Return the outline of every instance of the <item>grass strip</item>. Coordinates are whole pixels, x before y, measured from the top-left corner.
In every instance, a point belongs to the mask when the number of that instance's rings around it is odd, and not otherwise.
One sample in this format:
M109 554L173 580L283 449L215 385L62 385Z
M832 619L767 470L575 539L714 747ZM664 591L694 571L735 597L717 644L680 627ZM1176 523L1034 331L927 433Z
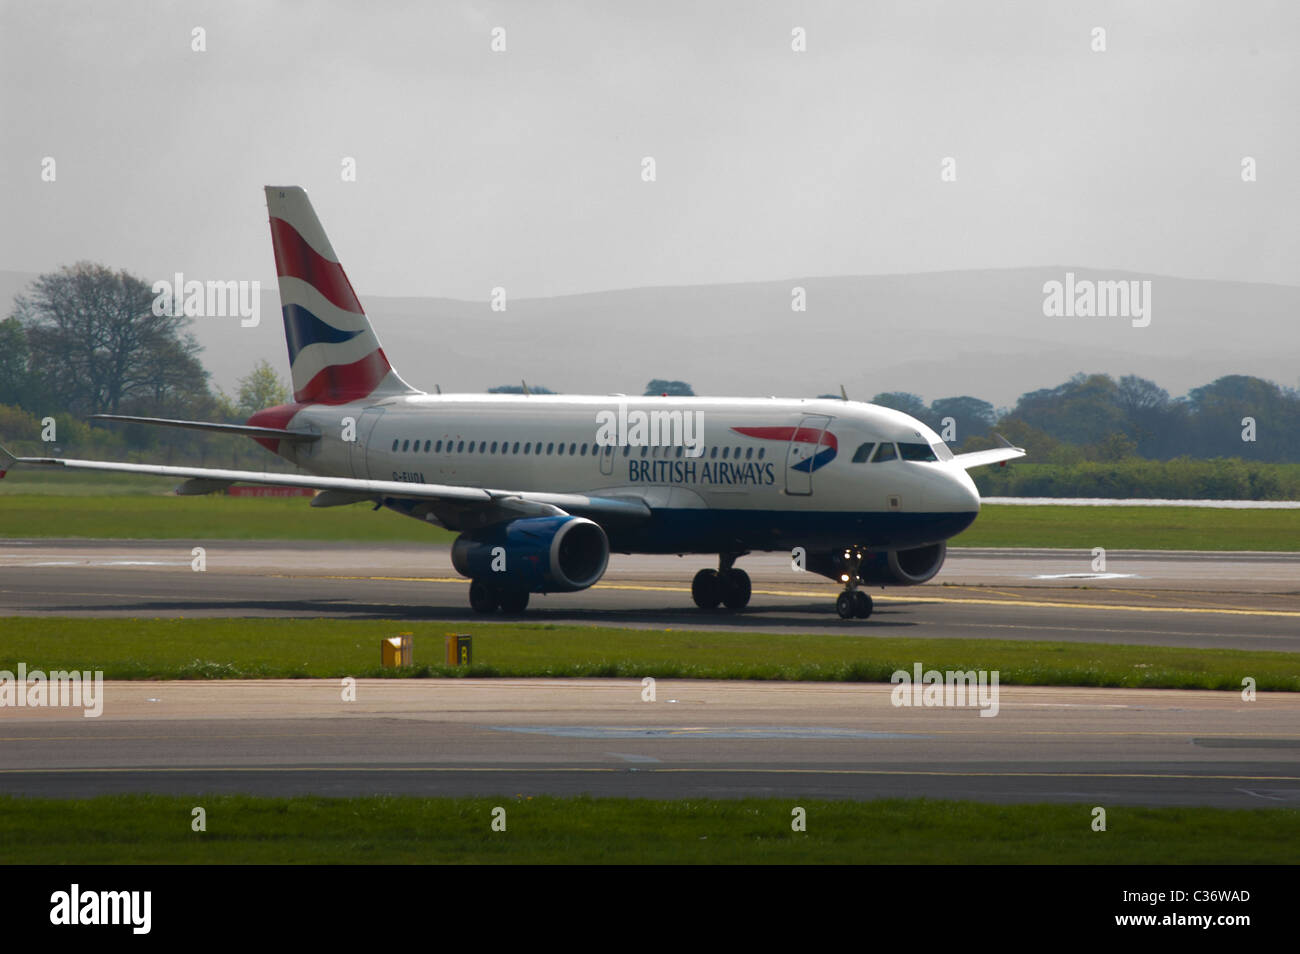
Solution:
M447 543L455 535L388 511L373 512L367 504L313 509L306 498L235 498L218 495L182 498L135 493L83 495L84 485L69 485L68 495L0 492L0 539L53 538L297 540L383 543L392 542ZM1143 508L986 505L972 528L950 541L953 546L1069 548L1300 551L1300 510L1225 510L1173 507Z
M1007 640L881 638L853 636L638 629L532 624L236 618L160 619L52 617L12 617L0 621L0 669L15 671L19 662L38 670L103 670L106 679L331 678L344 677L625 677L868 682L887 682L893 672L921 662L927 670L999 670L1001 684L1184 689L1241 690L1243 678L1253 677L1259 690L1300 691L1300 653ZM386 670L379 665L379 640L405 632L413 633L414 666ZM452 631L473 635L473 666L443 666L445 636Z
M432 798L375 796L361 798L113 795L81 800L0 797L0 864L316 864L331 863L644 864L667 863L706 864L1291 864L1300 838L1300 811L1291 808L1255 809L1108 807L1106 832L1093 832L1089 805L1002 805L940 800L819 801L794 798L653 800L577 797ZM797 805L806 811L806 832L792 831L792 811ZM505 808L506 831L492 831L493 808ZM206 812L206 832L192 831L193 808Z

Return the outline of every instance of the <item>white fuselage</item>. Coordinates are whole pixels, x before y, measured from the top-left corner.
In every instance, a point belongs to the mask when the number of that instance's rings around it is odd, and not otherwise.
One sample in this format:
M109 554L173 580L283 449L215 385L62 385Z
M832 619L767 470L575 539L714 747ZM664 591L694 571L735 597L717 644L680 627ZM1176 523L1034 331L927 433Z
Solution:
M642 530L623 540L629 550L659 552L715 549L715 541L740 537L749 549L782 549L801 540L880 547L937 542L965 529L979 510L979 496L971 479L933 430L906 414L878 406L840 400L533 395L413 395L342 405L303 406L288 423L293 429L320 432L322 439L311 444L281 444L281 454L319 475L480 487L523 492L557 492L643 499L660 518L657 528ZM862 452L863 445L876 445L869 456ZM638 433L638 419L649 425Z

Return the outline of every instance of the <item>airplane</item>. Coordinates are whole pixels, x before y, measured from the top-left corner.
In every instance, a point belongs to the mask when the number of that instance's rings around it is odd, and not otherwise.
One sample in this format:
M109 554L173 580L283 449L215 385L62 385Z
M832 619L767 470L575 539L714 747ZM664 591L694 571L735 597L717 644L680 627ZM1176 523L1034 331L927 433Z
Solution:
M458 533L451 549L452 565L469 580L469 603L475 612L524 613L531 594L581 591L601 580L611 554L718 554L718 565L699 570L692 581L692 599L702 610L743 610L752 596L750 578L735 562L750 552L790 552L793 566L840 582L836 611L842 619L867 619L874 607L865 585L917 585L934 578L945 560L946 541L973 524L981 498L967 470L1026 456L1000 437L1000 447L957 455L924 423L894 409L839 399L578 396L523 394L429 394L412 387L398 374L381 345L303 188L288 185L265 189L293 389L293 402L257 411L242 425L103 414L93 418L245 435L308 473L292 474L50 458L17 458L0 447L0 474L15 465L181 477L178 495L217 493L237 482L314 489L314 508L367 502Z

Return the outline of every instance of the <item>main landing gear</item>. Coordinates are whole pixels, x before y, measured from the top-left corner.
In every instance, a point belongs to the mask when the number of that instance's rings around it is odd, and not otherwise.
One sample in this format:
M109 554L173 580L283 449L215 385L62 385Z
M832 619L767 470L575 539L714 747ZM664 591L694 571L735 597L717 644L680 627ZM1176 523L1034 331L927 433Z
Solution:
M842 568L840 579L844 584L845 588L836 599L836 611L842 619L860 618L867 619L873 611L873 601L869 594L858 589L860 564L865 555L863 551L847 548L843 551Z
M751 595L751 580L746 572L733 566L735 560L740 554L720 554L719 569L702 569L695 576L692 583L692 597L698 607L707 610L715 609L720 603L730 610L743 609L749 602Z
M498 608L507 615L520 615L526 610L530 595L526 590L503 587L493 582L477 579L471 582L469 590L469 600L471 608L476 612L484 614L495 612Z

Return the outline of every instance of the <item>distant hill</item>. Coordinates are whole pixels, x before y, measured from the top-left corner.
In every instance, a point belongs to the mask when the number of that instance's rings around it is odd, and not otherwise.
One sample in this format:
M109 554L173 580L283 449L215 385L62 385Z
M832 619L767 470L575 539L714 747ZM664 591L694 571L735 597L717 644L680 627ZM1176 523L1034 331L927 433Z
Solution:
M1025 391L1058 385L1076 371L1135 374L1152 379L1176 396L1228 373L1250 374L1296 387L1300 287L1193 280L1063 266L1059 267L786 280L761 283L634 289L551 298L511 300L505 313L492 312L487 303L435 298L394 298L360 293L389 357L408 381L427 390L481 391L505 381L537 380L562 392L639 393L652 377L685 380L700 394L809 396L836 392L842 383L853 399L867 399L881 391L906 390L930 399L968 394L1008 407ZM194 329L215 382L227 390L261 357L288 373L275 287L264 285L261 326L243 330L236 319L196 319ZM1152 279L1151 326L1138 329L1125 319L1054 319L1043 316L1043 284L1063 278L1067 269L1083 280ZM0 301L6 302L35 276L0 271ZM807 313L790 312L790 289L797 284L807 289Z

